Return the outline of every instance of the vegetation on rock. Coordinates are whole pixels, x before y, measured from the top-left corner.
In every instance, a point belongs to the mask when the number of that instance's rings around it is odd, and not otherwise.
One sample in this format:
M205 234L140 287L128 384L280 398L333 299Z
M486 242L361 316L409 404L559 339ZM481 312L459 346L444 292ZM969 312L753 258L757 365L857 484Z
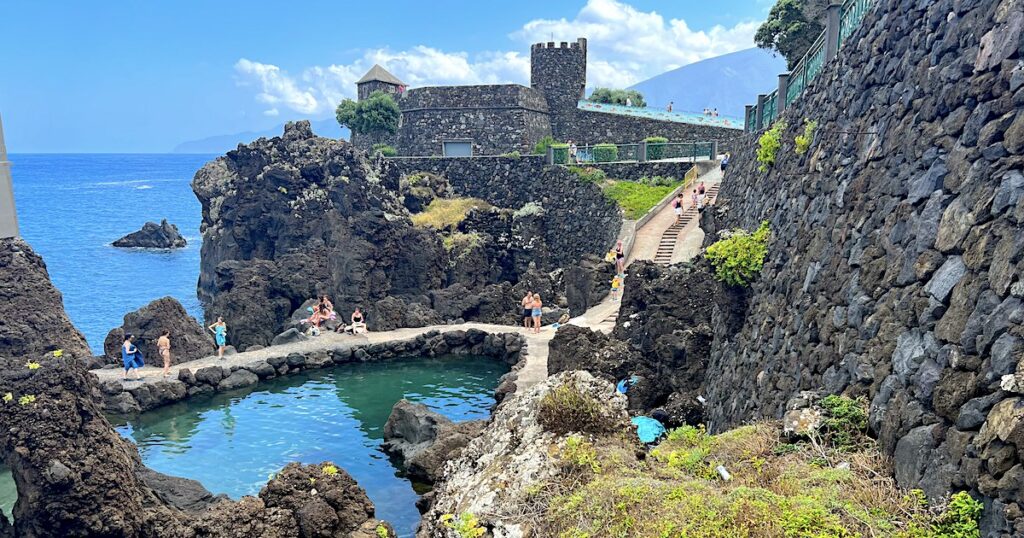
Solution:
M423 212L411 216L414 225L418 227L428 227L436 229L446 229L453 228L463 221L470 210L475 209L487 209L491 207L487 202L474 198L437 198L432 200Z
M367 99L359 101L348 99L343 100L336 109L336 118L339 124L358 134L384 133L393 134L397 132L401 111L391 95L380 91L373 91Z
M573 166L568 169L573 173L582 181L586 183L598 183L608 178L603 170L593 167L583 167Z
M535 497L548 499L537 519L543 521L542 535L575 538L609 536L634 537L795 537L840 538L860 536L885 536L903 538L976 537L980 505L965 493L954 495L945 513L927 508L916 496L898 488L885 461L872 444L847 453L828 448L830 459L846 463L829 466L820 464L819 448L807 443L784 445L778 424L760 423L709 436L702 428L686 427L674 430L646 459L632 459L614 441L591 445L595 453L575 448L572 461L595 462L599 471L571 475L571 480L537 485ZM725 481L715 469L721 464L731 476ZM581 437L575 446L587 448ZM565 447L560 454L567 459Z
M729 232L728 236L709 246L706 251L705 256L715 267L717 279L729 285L738 286L748 286L761 270L767 253L767 246L770 233L768 221L763 221L757 230L752 233L739 229Z
M639 219L681 184L677 181L664 185L650 185L636 182L624 181L615 181L604 186L604 195L614 201L623 209L625 218L632 220Z
M546 154L548 147L559 144L559 142L549 135L545 135L535 144L534 148L533 153L538 155L542 155Z
M382 143L373 144L371 151L371 155L381 155L385 157L390 157L397 156L397 151L394 147L387 144Z
M445 514L442 518L442 524L447 528L454 530L459 538L477 538L485 534L486 529L480 526L478 518L469 512L464 512L456 518L453 514Z
M804 129L803 133L795 137L795 152L799 155L805 154L808 150L810 145L814 138L814 133L817 127L817 121L806 119L804 121Z
M595 89L591 94L588 100L593 102L609 104L626 105L628 98L631 106L638 107L646 107L646 103L642 94L636 90L613 89L601 87Z
M600 433L608 431L614 426L614 422L602 412L602 406L596 399L583 391L574 382L567 382L553 388L542 397L539 404L538 422L548 431L558 434L565 434L573 432L590 433Z
M615 144L609 143L601 143L593 146L592 151L592 155L595 162L611 162L619 160L618 148Z
M769 168L775 164L777 152L781 147L781 137L787 126L785 121L779 120L760 136L758 141L757 160L760 164L759 169L762 172L767 172Z
M776 51L783 55L787 60L788 68L792 69L806 53L824 29L823 25L815 17L816 12L820 12L827 3L820 0L779 0L771 9L767 18L758 29L755 35L755 42L758 47Z

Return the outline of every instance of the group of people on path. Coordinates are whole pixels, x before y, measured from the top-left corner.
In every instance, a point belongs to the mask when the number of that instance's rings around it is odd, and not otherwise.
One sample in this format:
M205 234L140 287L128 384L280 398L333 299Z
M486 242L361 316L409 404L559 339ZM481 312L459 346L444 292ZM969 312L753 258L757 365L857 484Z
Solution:
M125 335L121 349L121 353L124 370L121 378L128 380L139 380L143 379L138 370L145 365L143 354L135 344L135 335L130 333ZM162 360L162 378L170 377L170 368L172 360L171 349L171 331L163 330L156 343L158 352ZM207 328L213 333L217 349L218 359L223 360L226 346L227 324L219 316L216 321ZM128 375L134 373L134 377Z
M704 116L713 117L718 117L719 115L717 108L706 108L702 111Z
M522 321L524 329L528 332L539 333L541 328L543 312L543 302L540 294L528 290L526 294L521 301L522 313ZM551 325L556 330L562 326L566 325L571 318L568 310L561 315L558 321Z
M691 192L691 208L695 208L699 211L703 210L708 205L707 198L707 189L705 183L703 181ZM680 222L683 215L685 203L684 192L682 191L672 200L672 204L676 219L676 223Z

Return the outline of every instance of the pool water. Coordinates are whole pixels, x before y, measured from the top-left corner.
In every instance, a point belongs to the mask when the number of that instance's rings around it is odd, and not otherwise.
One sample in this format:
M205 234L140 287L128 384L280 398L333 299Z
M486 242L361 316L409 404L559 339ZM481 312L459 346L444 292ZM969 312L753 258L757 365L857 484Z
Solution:
M167 474L196 479L213 493L225 493L234 498L257 494L270 476L292 460L310 464L330 460L350 473L367 492L376 507L376 517L390 521L401 536L413 536L420 517L415 505L418 496L412 485L381 450L383 429L392 407L401 397L424 404L455 421L486 418L494 402L493 393L500 377L510 369L502 362L482 357L456 356L451 357L353 364L288 376L259 384L251 392L219 394L159 408L129 419L113 421L117 431L137 444L145 465ZM0 478L0 502L4 502L3 483Z

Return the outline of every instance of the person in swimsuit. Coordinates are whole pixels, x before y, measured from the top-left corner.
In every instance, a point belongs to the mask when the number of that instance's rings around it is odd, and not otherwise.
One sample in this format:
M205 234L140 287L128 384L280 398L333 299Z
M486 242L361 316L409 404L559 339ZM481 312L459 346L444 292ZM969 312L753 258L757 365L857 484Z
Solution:
M166 378L170 375L169 369L171 365L171 351L170 353L171 344L169 339L170 331L164 330L157 341L157 347L163 362L163 377Z
M350 318L352 325L352 333L357 334L361 332L367 332L367 328L364 320L364 316L359 307L357 307L353 313Z
M125 380L131 379L127 376L132 369L135 374L134 380L138 380L142 379L138 372L138 368L144 365L141 354L133 342L134 338L132 334L126 335L121 349L124 371L122 375Z
M531 304L531 316L533 320L534 332L539 333L540 332L542 312L543 303L539 294L534 294L532 303Z
M705 194L706 190L706 187L704 181L701 181L701 182L698 187L698 194L701 195Z
M616 273L620 275L624 274L624 262L625 258L624 249L623 245L622 240L618 240L616 244L615 250L616 258Z
M673 208L676 218L676 223L680 222L683 213L683 209L684 201L682 191L677 196L677 197L673 199L672 204Z
M218 358L222 360L226 345L226 340L227 326L221 317L218 317L215 323L208 327L215 336L216 344L218 348Z
M531 324L532 312L533 292L528 290L526 296L521 300L522 314L522 322L525 329L529 330Z
M696 208L698 203L698 194L697 189L694 189L691 196L692 203L691 207Z

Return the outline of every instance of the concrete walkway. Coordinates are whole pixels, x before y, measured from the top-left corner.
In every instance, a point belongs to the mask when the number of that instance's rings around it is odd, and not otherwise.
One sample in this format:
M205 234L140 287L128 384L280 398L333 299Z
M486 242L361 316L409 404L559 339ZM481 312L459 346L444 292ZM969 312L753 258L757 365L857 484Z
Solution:
M540 334L528 333L520 326L513 326L470 322L456 325L442 325L418 328L406 328L380 332L371 332L356 336L327 332L318 337L300 342L229 355L222 360L213 356L172 366L169 379L176 380L181 369L195 370L214 365L228 369L291 353L307 354L312 352L345 348L357 345L412 339L427 332L478 329L492 334L516 332L526 336L527 347L523 356L524 364L517 375L517 390L528 388L547 378L548 345L556 331L549 327L542 327ZM636 232L636 241L627 263L637 260L652 260L665 230L675 222L673 208L668 205ZM582 315L571 320L571 324L609 333L614 327L620 304L607 298L603 302L593 307ZM699 252L703 234L695 219L680 232L672 262L688 260ZM163 381L158 357L150 357L151 364L139 370L145 384ZM121 380L121 368L92 370L100 381ZM710 187L721 182L721 172L717 168L699 177ZM128 381L127 386L131 388L138 386L136 381Z

